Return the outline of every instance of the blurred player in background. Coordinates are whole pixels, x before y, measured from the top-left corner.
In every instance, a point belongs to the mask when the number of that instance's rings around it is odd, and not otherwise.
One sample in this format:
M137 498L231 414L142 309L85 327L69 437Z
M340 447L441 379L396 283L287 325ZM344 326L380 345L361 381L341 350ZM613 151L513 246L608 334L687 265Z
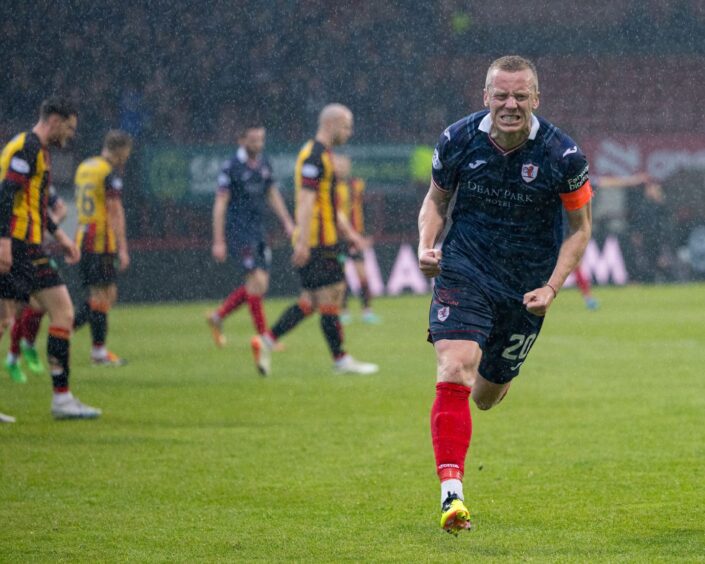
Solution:
M117 271L123 272L129 267L130 261L126 237L125 216L122 200L124 168L132 152L132 140L129 134L119 130L111 130L105 136L101 154L83 161L75 173L75 192L78 217L76 240L81 250L80 272L83 285L89 292L88 298L77 311L73 328L78 329L88 322L91 330L92 341L91 360L93 364L107 366L123 366L127 361L107 349L108 315L117 299Z
M213 234L212 255L217 262L223 263L229 254L239 259L246 272L244 283L233 290L224 301L218 310L207 315L207 322L211 329L216 346L221 347L227 342L222 330L222 321L245 302L247 302L256 332L261 336L267 329L263 299L269 287L269 271L271 260L271 251L266 241L265 224L266 205L269 205L282 224L288 237L292 236L294 224L273 175L271 164L264 152L266 130L260 123L253 123L246 126L238 137L239 146L235 155L227 161L218 178L218 186L213 209Z
M338 213L345 216L354 230L364 238L364 200L365 183L363 179L351 176L351 159L347 155L339 154L334 154L333 159L336 181L336 202ZM378 324L382 320L372 311L371 302L372 298L364 262L364 255L362 250L351 244L348 249L348 256L353 262L360 285L360 297L362 308L362 322L370 324ZM353 320L348 308L348 302L351 291L347 286L343 303L343 310L340 317L343 324L348 324ZM370 240L366 237L366 243L370 245Z
M441 484L441 527L453 533L470 528L470 514L464 502L462 478L472 430L469 396L480 410L490 409L503 399L540 332L544 317L566 279L579 263L591 236L591 189L586 158L573 140L548 122L532 114L539 106L538 78L533 62L513 55L495 60L488 69L483 103L490 110L474 113L448 127L442 134L434 152L432 181L419 215L419 265L425 276L436 277L429 319L429 339L434 345L437 362L436 398L431 411L431 432L437 471ZM453 224L440 249L434 248L444 229L449 203L456 192L457 196L452 214ZM565 209L570 230L564 239L561 210Z
M45 230L51 233L62 249L69 264L79 262L80 251L71 239L61 230L47 213L48 190L51 183L51 165L48 147L52 145L63 147L75 134L77 123L77 111L65 98L53 96L41 103L39 120L31 131L18 134L4 148L0 157L0 274L0 298L10 302L10 307L3 307L3 318L0 323L3 330L9 326L16 312L15 303L27 304L31 295L49 315L50 323L47 350L48 361L53 385L52 414L56 419L95 418L101 416L101 411L80 402L69 390L70 368L70 340L74 316L73 305L68 291L58 272L56 265L46 253L42 245Z
M604 189L618 189L629 188L644 185L650 181L649 175L645 173L638 173L632 175L622 176L602 175L591 178L591 183L595 190ZM590 310L595 310L599 308L599 303L592 293L592 287L590 279L584 274L580 264L573 272L578 287L586 306Z
M44 374L44 366L34 345L41 322L45 312L34 298L30 298L30 302L24 308L20 303L11 331L11 343L5 363L6 368L12 380L16 382L25 383L27 379L20 363L20 354L29 371L36 375ZM63 200L58 194L54 186L50 184L47 205L49 214L57 225L61 225L67 214L67 208ZM47 255L51 252L51 248L47 248Z
M321 111L316 136L305 144L298 155L295 168L296 212L296 226L293 238L293 251L292 262L298 271L302 288L298 302L287 309L268 333L251 339L256 365L262 375L270 374L271 365L271 350L278 340L316 310L320 311L320 326L333 358L335 373L371 374L378 370L377 365L358 361L344 351L343 334L339 316L346 285L343 267L344 254L339 234L343 235L352 244L361 249L366 245L364 239L357 234L343 214L337 214L335 202L335 178L331 148L345 144L352 134L353 118L351 111L341 104L329 104Z

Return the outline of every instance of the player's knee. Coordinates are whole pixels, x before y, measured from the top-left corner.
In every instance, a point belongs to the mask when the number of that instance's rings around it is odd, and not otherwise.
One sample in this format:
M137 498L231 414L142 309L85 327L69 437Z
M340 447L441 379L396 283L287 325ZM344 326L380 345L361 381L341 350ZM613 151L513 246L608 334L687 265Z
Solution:
M268 276L263 270L256 269L247 276L245 286L249 295L259 296L262 297L267 292L268 286Z
M14 321L14 317L3 316L0 320L0 335L1 335L8 331L11 327Z
M68 328L73 328L74 320L74 312L73 308L68 308L59 312L51 322L53 326L54 325L63 327Z
M439 363L439 377L442 381L460 384L470 387L473 385L475 379L472 367L458 358L447 358Z
M94 311L107 314L110 310L113 302L109 299L104 297L100 298L94 298L89 301L89 304L92 311ZM73 312L70 313L73 315Z
M268 285L263 281L258 281L250 284L246 286L247 294L253 296L264 297L268 289Z
M71 304L64 304L60 307L50 307L48 310L50 325L65 328L72 328L74 321L74 310Z
M312 314L314 309L313 307L313 303L309 300L302 298L298 300L298 305L301 310L303 314L307 316Z

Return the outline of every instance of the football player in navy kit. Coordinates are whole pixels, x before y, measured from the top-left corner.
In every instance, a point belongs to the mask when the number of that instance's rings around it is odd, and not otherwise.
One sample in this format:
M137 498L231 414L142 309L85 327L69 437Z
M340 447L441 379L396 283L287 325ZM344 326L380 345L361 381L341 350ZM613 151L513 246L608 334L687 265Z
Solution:
M288 237L292 236L294 224L274 179L271 166L263 151L265 143L265 127L254 123L246 126L239 137L239 146L235 155L226 162L218 178L218 188L213 209L213 234L212 255L217 262L224 262L229 254L239 257L246 272L245 282L230 293L218 310L206 316L216 345L220 347L226 343L222 331L222 320L241 305L247 302L257 333L262 335L267 328L263 306L263 298L268 289L271 252L266 241L264 218L267 203L281 221Z
M591 189L586 158L575 142L552 124L533 114L540 104L537 71L531 61L514 55L495 60L488 69L483 98L487 110L474 113L451 125L442 133L433 156L433 178L419 215L419 266L426 276L436 278L429 318L429 338L435 349L437 361L436 397L431 412L431 430L438 475L441 482L441 527L453 533L470 528L470 514L464 502L462 483L464 464L472 432L469 397L484 411L501 402L540 332L543 319L569 274L577 267L591 236ZM444 230L449 204L453 195L452 225L440 248L435 248ZM569 226L563 238L563 208Z

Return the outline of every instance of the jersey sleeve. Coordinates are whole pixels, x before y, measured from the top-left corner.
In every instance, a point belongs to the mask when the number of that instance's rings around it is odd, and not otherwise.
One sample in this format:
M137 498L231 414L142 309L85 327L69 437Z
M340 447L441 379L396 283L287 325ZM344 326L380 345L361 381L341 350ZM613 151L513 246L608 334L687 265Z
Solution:
M351 186L354 191L356 195L362 196L366 187L366 182L361 178L354 177L351 181Z
M223 193L232 194L233 183L232 180L232 173L231 175L232 168L231 161L225 162L218 175L217 180L217 193Z
M23 146L9 156L9 160L7 164L7 170L3 172L2 182L0 182L0 237L9 237L10 222L12 214L14 197L17 191L25 188L29 183L32 176L35 172L38 153L40 149L40 144L25 140Z
M18 150L10 157L7 169L3 179L3 189L8 189L14 191L27 185L35 171L37 158L40 146L27 140L19 150Z
M593 195L593 190L589 180L589 166L585 156L576 145L563 147L559 162L559 168L561 175L561 179L558 185L558 192L564 207L567 211L573 211L581 208L587 204L591 199Z
M434 151L432 158L432 178L436 187L444 191L454 191L457 184L458 173L457 169L460 152L458 151L452 138L451 128L447 128L440 137Z
M121 177L113 172L112 172L106 176L105 181L105 194L107 198L116 198L120 199L122 197L123 187L123 182Z
M54 185L50 184L48 190L47 205L49 209L53 209L59 203L60 197Z
M341 181L337 181L335 191L335 201L336 209L343 213L348 219L350 215L350 192L349 185L345 182Z
M324 175L324 164L321 155L314 152L307 157L302 163L300 171L301 181L301 187L314 191L318 191L322 179Z

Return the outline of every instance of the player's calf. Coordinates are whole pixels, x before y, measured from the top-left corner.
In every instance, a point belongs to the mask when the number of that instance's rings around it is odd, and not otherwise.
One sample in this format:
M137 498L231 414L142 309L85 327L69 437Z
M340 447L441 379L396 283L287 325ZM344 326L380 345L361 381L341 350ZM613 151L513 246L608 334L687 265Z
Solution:
M504 384L495 384L479 378L473 389L471 397L479 410L488 410L497 405L502 401L507 394L511 385L511 382Z

